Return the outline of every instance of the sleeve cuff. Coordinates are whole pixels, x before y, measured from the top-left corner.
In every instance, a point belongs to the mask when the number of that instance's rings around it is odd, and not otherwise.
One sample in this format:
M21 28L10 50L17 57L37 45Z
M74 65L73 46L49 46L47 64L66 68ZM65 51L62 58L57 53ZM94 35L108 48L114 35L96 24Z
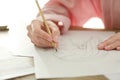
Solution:
M68 30L71 24L71 22L69 18L65 16L56 14L46 14L44 15L46 19L47 20L51 20L59 23L58 24L58 25L63 25L62 33L66 33ZM36 20L38 20L42 21L42 17L40 16L36 18L38 19ZM59 26L59 27L60 27L61 26Z

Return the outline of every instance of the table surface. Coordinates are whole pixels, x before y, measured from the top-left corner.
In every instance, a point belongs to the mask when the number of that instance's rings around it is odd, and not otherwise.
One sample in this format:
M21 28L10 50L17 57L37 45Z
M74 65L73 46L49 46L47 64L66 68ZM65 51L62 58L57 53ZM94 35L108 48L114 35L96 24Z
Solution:
M23 23L24 24L10 25L8 26L9 30L10 31L0 31L0 46L6 47L7 48L11 50L19 49L20 48L24 46L24 47L30 43L32 42L30 40L27 36L27 31L26 27L27 25ZM107 77L106 77L103 75L93 76L89 76L76 78L72 79L74 78L59 79L48 79L51 80L108 80L109 77L110 79L111 80L115 80L113 79L118 80L118 79L120 80L120 74L114 74L113 77L111 75L107 75ZM8 80L36 80L35 78L35 74L31 74L31 75L24 76L10 79ZM94 29L87 29L75 27L70 29L73 30L96 30ZM112 30L107 30L110 31Z

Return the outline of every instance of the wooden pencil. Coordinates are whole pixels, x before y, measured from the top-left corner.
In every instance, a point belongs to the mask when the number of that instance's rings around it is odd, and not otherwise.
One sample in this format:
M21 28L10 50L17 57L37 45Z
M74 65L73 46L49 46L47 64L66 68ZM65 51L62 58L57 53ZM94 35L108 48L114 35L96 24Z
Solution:
M41 18L42 16L43 22L49 35L52 36L52 34L46 20L43 12L42 13L42 9L41 9L39 4L37 0L34 1L36 2ZM53 40L51 44L52 44L52 45L56 50L57 52L57 49L56 44Z

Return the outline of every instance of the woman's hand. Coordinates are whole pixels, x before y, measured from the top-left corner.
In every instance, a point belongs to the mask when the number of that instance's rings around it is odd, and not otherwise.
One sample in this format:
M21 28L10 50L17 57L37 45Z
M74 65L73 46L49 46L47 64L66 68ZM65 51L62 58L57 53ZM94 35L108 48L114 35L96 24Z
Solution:
M120 32L117 33L106 40L98 45L98 49L103 50L114 50L112 49L120 50Z
M51 31L52 35L48 34L46 28L41 21L37 20L33 20L31 24L32 25L27 26L28 33L28 37L31 39L32 43L33 43L38 47L44 47L42 48L49 47L53 47L51 43L52 43L53 40L56 44L57 47L58 45L58 39L60 35L60 33L59 29L56 24L51 21L47 21L49 28Z

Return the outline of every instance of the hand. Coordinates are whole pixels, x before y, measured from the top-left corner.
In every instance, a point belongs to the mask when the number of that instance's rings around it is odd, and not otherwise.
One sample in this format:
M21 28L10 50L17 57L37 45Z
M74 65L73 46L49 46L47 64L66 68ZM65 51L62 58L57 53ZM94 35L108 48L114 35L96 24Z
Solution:
M52 34L52 36L48 34L46 28L41 21L35 20L33 20L31 24L32 25L27 26L28 33L28 37L31 39L32 43L33 43L38 47L44 47L42 48L49 47L53 47L51 43L52 43L53 40L56 44L57 47L58 45L58 39L60 35L60 33L59 29L56 24L55 24L51 21L47 21L47 22Z
M112 49L120 50L120 32L118 33L117 33L106 40L98 45L98 49L103 50L114 50Z

